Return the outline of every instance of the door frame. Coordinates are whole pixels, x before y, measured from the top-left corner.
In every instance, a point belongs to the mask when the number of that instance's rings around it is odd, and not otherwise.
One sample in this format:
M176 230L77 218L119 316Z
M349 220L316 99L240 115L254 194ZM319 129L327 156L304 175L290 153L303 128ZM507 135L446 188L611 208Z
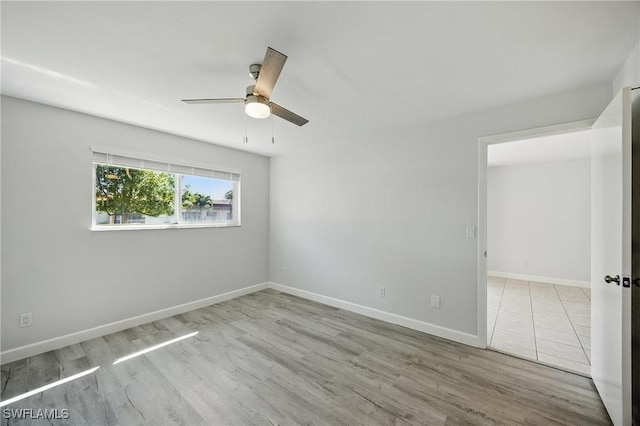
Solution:
M478 304L477 308L478 316L478 346L483 349L487 347L487 265L485 254L487 247L487 189L488 145L510 142L538 137L555 135L591 129L596 119L589 119L511 132L480 137L478 141L478 233L477 260Z
M640 425L640 328L634 326L633 321L640 318L640 288L633 285L635 279L640 278L640 256L633 256L634 252L633 247L640 247L640 86L631 89L631 201L631 230L631 244L632 248L631 267L631 276L632 280L631 291L631 378L631 411L631 419L633 424ZM633 90L638 90L637 96Z

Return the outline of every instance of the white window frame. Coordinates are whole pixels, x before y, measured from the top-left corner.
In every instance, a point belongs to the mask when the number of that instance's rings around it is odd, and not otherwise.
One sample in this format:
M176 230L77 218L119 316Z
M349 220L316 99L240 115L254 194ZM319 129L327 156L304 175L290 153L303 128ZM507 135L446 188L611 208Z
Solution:
M196 164L185 161L169 161L155 156L97 147L91 147L92 154L91 203L92 210L90 231L112 231L156 229L205 228L236 227L241 226L241 173L237 171L231 171L207 165ZM153 171L170 173L175 176L174 201L175 222L164 224L143 225L135 224L113 225L109 226L96 224L97 216L95 188L96 184L96 168L98 164L111 165L115 167L128 167ZM181 199L182 189L181 184L183 175L207 177L224 180L229 180L233 182L233 198L231 204L233 212L232 221L215 223L207 222L198 223L186 222L182 219L182 206Z

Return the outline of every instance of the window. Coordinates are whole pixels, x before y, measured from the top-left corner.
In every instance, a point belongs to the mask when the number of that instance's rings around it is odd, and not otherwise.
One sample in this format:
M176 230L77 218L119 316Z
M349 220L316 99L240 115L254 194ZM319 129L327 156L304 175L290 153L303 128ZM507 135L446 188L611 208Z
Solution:
M205 223L228 222L233 221L233 204L234 182L227 180L197 176L181 175L182 218L185 223ZM219 212L226 212L225 220L218 220L218 217L222 217L222 214L218 215Z
M167 227L228 226L240 224L239 198L240 174L141 159L93 151L94 170L93 217L92 229L131 229Z

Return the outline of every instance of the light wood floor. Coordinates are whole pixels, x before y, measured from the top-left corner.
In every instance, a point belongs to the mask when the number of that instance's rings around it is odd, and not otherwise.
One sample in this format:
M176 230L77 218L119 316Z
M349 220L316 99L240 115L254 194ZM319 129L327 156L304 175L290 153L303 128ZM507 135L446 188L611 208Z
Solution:
M477 349L270 290L264 291L1 366L3 400L97 366L101 367L93 373L12 404L4 408L69 409L69 420L53 420L52 424L128 425L133 424L166 425L186 424L217 425L263 425L276 424L359 425L409 424L420 425L462 424L547 425L562 424L579 425L611 423L590 379L491 351ZM112 366L116 359L196 331L199 334ZM8 419L1 415L3 424L32 424ZM33 424L50 424L44 419Z

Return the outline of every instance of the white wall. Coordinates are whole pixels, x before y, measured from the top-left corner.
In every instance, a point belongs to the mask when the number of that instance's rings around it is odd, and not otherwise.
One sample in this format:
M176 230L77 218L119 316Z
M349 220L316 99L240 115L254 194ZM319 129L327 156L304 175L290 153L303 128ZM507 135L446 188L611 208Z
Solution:
M640 40L632 50L613 80L613 97L623 88L628 86L635 87L640 86Z
M271 159L270 279L274 282L404 316L464 333L477 334L477 240L465 238L465 225L477 225L478 209L478 137L597 117L610 100L611 84L603 84L592 87L431 123L419 123L412 127L396 128L384 133L307 140L291 153ZM442 309L428 308L431 293L442 296ZM379 285L388 288L384 299L377 296ZM396 206L395 218L390 220L387 213L390 205Z
M269 162L268 158L43 105L2 97L2 351L125 319L264 282L268 280ZM136 152L147 152L170 159L192 161L242 171L242 227L100 232L90 232L92 156L89 145L118 148ZM33 312L33 327L18 328L18 315L24 312Z
M582 282L590 282L590 158L540 163L490 167L487 173L487 218L488 270L505 273L526 275ZM521 265L524 260L527 266Z

